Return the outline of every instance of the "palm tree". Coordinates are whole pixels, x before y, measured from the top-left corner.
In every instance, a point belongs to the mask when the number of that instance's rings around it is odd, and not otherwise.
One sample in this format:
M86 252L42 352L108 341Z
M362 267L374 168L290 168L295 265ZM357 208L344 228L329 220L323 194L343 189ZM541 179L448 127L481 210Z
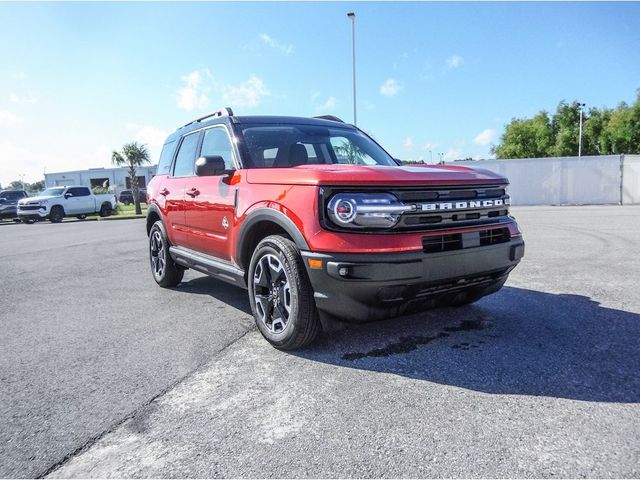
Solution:
M355 144L347 140L344 140L341 145L334 146L334 151L338 154L342 155L346 157L349 164L360 164L364 163L365 153Z
M135 142L124 144L121 152L113 151L112 156L112 162L115 166L128 167L128 171L129 175L133 198L135 205L135 213L139 215L142 213L139 198L139 189L136 169L140 166L150 163L149 153L147 149L146 145Z

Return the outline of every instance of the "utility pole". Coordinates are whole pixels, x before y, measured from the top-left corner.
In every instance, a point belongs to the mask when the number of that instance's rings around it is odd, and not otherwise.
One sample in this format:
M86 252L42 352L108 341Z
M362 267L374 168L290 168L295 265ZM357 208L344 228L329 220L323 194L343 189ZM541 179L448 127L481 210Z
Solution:
M583 108L587 105L584 103L579 103L579 144L578 157L581 158L582 150L582 140L583 134L582 136L583 126Z
M348 12L347 17L351 20L352 26L352 66L353 88L353 115L354 125L357 125L356 100L356 69L355 46L355 12Z

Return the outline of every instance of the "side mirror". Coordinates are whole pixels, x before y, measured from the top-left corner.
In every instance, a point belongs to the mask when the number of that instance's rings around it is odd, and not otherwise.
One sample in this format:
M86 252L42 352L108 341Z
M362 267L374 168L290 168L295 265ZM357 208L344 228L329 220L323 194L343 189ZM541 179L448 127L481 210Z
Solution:
M72 193L71 193L67 193L63 196L67 199L74 196L73 195Z
M202 156L196 160L195 165L195 171L197 176L215 176L222 175L229 172L226 168L224 160L221 156Z

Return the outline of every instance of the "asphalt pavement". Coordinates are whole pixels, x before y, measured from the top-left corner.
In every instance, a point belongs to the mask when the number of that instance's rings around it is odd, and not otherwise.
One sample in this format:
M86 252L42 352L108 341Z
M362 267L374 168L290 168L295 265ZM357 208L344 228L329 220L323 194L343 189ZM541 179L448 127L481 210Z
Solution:
M246 292L188 271L184 284L170 291L157 288L148 271L143 221L21 225L0 225L0 272L4 287L0 296L0 476L95 477L640 477L640 266L640 207L525 207L513 209L525 233L526 257L500 292L465 308L435 310L393 320L356 326L325 335L313 347L286 354L270 347L253 327Z

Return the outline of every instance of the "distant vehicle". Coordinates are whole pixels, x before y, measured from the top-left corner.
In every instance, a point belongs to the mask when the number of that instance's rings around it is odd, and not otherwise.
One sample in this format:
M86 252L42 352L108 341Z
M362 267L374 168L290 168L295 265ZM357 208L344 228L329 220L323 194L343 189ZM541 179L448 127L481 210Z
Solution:
M123 190L120 194L118 199L120 203L127 205L134 203L132 190ZM146 189L139 189L138 199L140 203L146 203L147 197Z
M5 190L0 192L0 219L12 219L17 220L17 204L20 199L27 198L28 196L27 192L23 190Z
M53 223L59 223L67 216L75 216L81 220L89 214L98 213L103 217L109 216L116 207L117 200L114 194L106 194L94 195L88 187L83 186L49 187L38 196L18 201L18 218L25 223L30 223L47 218Z

